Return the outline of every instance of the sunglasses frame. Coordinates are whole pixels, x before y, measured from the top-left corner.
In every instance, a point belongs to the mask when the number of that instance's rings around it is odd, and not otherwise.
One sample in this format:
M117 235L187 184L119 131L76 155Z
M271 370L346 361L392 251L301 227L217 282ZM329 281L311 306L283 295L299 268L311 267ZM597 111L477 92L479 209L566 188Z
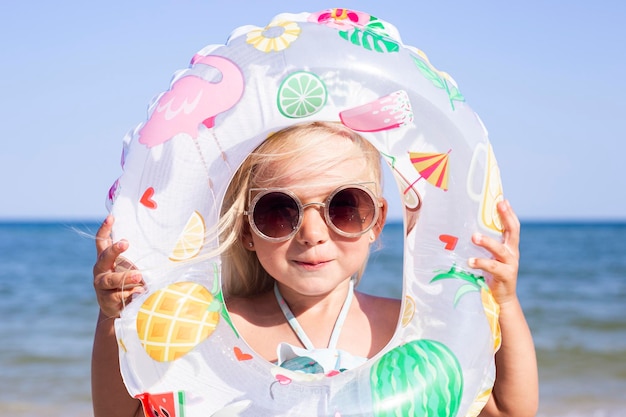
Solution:
M351 238L359 237L371 230L377 222L380 214L380 210L383 206L381 199L369 188L365 185L371 185L375 186L375 182L366 182L362 183L345 184L334 189L323 202L314 202L303 204L294 192L286 188L252 188L248 190L248 210L244 210L244 215L247 216L249 225L255 234L264 239L271 242L283 242L292 238L299 230L302 224L304 216L304 210L311 206L318 206L322 208L323 216L327 226L336 233L344 237ZM283 193L294 200L298 209L298 220L296 225L288 235L280 237L271 237L266 235L259 230L254 220L254 212L256 205L262 197L274 192ZM332 200L338 193L350 188L354 188L365 192L372 200L374 208L374 214L372 218L371 224L361 231L354 233L349 233L341 230L333 224L330 218L329 205ZM361 219L363 223L366 219ZM256 191L256 195L252 196Z

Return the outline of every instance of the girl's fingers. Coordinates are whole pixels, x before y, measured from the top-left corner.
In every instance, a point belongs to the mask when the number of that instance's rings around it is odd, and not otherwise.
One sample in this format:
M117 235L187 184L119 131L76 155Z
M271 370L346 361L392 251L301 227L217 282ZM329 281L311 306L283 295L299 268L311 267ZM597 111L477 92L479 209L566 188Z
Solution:
M105 272L110 272L115 270L116 260L122 252L123 253L128 247L128 242L124 240L111 245L100 253L94 266L93 271L94 276L98 275Z
M128 242L123 240L113 243L111 235L114 219L110 214L103 222L96 234L96 248L98 257L93 268L94 286L99 305L103 313L110 317L118 317L125 304L130 302L133 295L145 292L144 283L141 275L131 263L119 257L122 253L128 249Z
M136 287L143 286L141 274L137 273L126 272L118 273L109 272L97 275L94 282L95 291L118 291Z
M488 251L492 254L493 259L481 258L473 258L468 261L470 267L483 270L497 277L506 277L510 275L512 271L517 271L519 260L519 246L520 222L516 215L513 211L508 201L505 200L499 203L497 207L502 223L504 230L502 240L497 240L479 233L475 233L472 237L472 242Z
M479 233L475 233L472 237L472 242L478 246L482 247L489 251L493 255L494 260L505 263L509 263L516 260L517 256L516 251L517 247L511 248L507 243L503 243Z
M128 248L128 242L124 240L114 243L112 242L111 235L114 219L112 215L108 215L100 227L96 234L96 246L98 258L96 264L99 268L104 270L113 269L115 265L115 259Z
M472 268L483 270L491 275L493 279L489 281L489 285L498 303L502 304L516 297L516 284L519 265L519 250L520 222L507 200L499 203L497 207L502 223L504 231L501 239L496 239L477 233L472 236L472 242L478 246L483 248L491 253L492 258L469 258L468 265Z
M473 243L488 250L492 254L496 260L507 263L518 261L519 254L520 222L516 215L513 211L508 201L501 201L497 206L504 230L502 239L499 241L487 236L477 233L472 236Z
M504 228L503 237L503 242L511 248L516 248L519 246L520 230L520 222L517 216L513 210L508 200L505 200L497 204L497 209L501 219Z
M112 228L114 221L114 216L108 215L103 222L96 234L96 248L98 257L106 248L112 245L111 234Z
M97 253L97 260L94 266L94 276L103 272L113 270L115 267L115 261L118 256L128 248L128 243L123 240L114 244L111 238L111 233L114 221L113 215L108 215L103 222L97 232L95 241Z
M98 301L102 312L108 317L119 317L120 313L126 304L130 303L132 301L132 297L136 294L141 294L145 292L144 288L140 286L122 291L117 291L105 293L100 295Z
M494 276L499 276L504 274L509 270L507 264L500 262L494 259L478 258L470 258L468 261L468 265L472 268L479 269L488 273Z
M141 275L136 272L127 271L118 273L110 272L104 273L97 276L94 281L94 285L98 303L103 313L108 317L118 317L125 305L131 302L133 294L141 294L145 292Z

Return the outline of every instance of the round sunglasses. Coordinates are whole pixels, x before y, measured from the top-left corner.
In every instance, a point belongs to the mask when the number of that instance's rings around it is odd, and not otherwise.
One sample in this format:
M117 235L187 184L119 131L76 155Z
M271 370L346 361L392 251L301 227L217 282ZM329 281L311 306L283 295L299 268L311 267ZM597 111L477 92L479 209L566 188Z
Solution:
M361 236L374 226L378 218L380 208L383 204L366 185L375 183L361 183L340 186L331 193L324 202L315 202L303 204L292 191L282 188L253 188L249 190L249 209L243 213L247 216L252 230L259 236L269 241L276 242L283 242L293 237L301 227L305 208L312 206L318 206L322 208L325 221L331 230L344 237L353 238Z

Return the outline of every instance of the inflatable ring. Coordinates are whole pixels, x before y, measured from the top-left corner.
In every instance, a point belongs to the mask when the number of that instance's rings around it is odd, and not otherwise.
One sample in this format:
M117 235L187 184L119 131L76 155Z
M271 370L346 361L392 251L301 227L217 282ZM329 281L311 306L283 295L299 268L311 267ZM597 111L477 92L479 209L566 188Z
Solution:
M147 415L190 416L230 415L251 416L352 416L375 415L465 416L478 414L490 394L495 377L494 354L499 345L498 309L480 271L467 269L467 258L487 255L471 243L471 234L479 230L497 237L502 229L495 207L502 195L498 168L483 124L466 103L453 78L433 66L422 51L403 44L395 27L366 13L336 8L323 12L277 15L266 28L247 26L235 30L225 45L209 45L193 57L190 67L175 74L169 90L154 99L148 119L124 138L123 173L109 192L110 209L115 216L114 239L125 238L131 242L125 261L142 271L148 291L127 304L116 324L122 376L131 395L141 399ZM269 135L292 124L315 120L338 121L362 135L378 149L394 175L404 207L403 314L387 347L360 367L333 375L297 373L278 367L258 356L241 338L230 321L221 292L220 257L202 256L206 247L216 247L204 237L217 222L225 191L239 164Z

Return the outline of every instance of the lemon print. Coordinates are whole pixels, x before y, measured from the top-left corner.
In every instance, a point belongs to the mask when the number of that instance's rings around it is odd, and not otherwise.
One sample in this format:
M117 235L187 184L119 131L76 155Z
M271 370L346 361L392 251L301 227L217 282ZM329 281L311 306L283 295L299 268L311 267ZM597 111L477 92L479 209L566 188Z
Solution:
M327 90L323 81L316 75L312 73L304 71L300 71L292 74L285 78L279 88L277 98L277 103L279 111L285 116L291 118L303 118L314 114L321 110L326 103L327 99Z
M403 312L401 322L403 327L405 327L409 324L413 317L415 312L415 301L410 295L406 295L405 299Z
M492 390L491 388L484 391L478 395L466 414L465 417L474 417L478 416L486 404L488 400L491 395Z
M486 177L486 188L484 194L482 211L483 221L486 226L498 232L503 232L503 227L499 213L497 211L497 205L499 202L504 200L499 167L498 167L492 147L489 143L488 148L487 170Z
M498 351L501 345L501 331L499 323L499 317L500 307L495 300L491 291L487 288L483 288L481 291L481 300L491 331L494 343L494 351Z
M155 292L148 297L142 305L136 317L137 332L142 345L150 357L159 362L172 361L184 355L208 337L216 328L220 314L210 307L215 300L213 296L204 286L191 282L178 282L170 285Z
M205 225L203 217L195 210L187 222L170 256L170 260L175 261L182 261L190 259L196 256L199 252L203 245L205 236Z

